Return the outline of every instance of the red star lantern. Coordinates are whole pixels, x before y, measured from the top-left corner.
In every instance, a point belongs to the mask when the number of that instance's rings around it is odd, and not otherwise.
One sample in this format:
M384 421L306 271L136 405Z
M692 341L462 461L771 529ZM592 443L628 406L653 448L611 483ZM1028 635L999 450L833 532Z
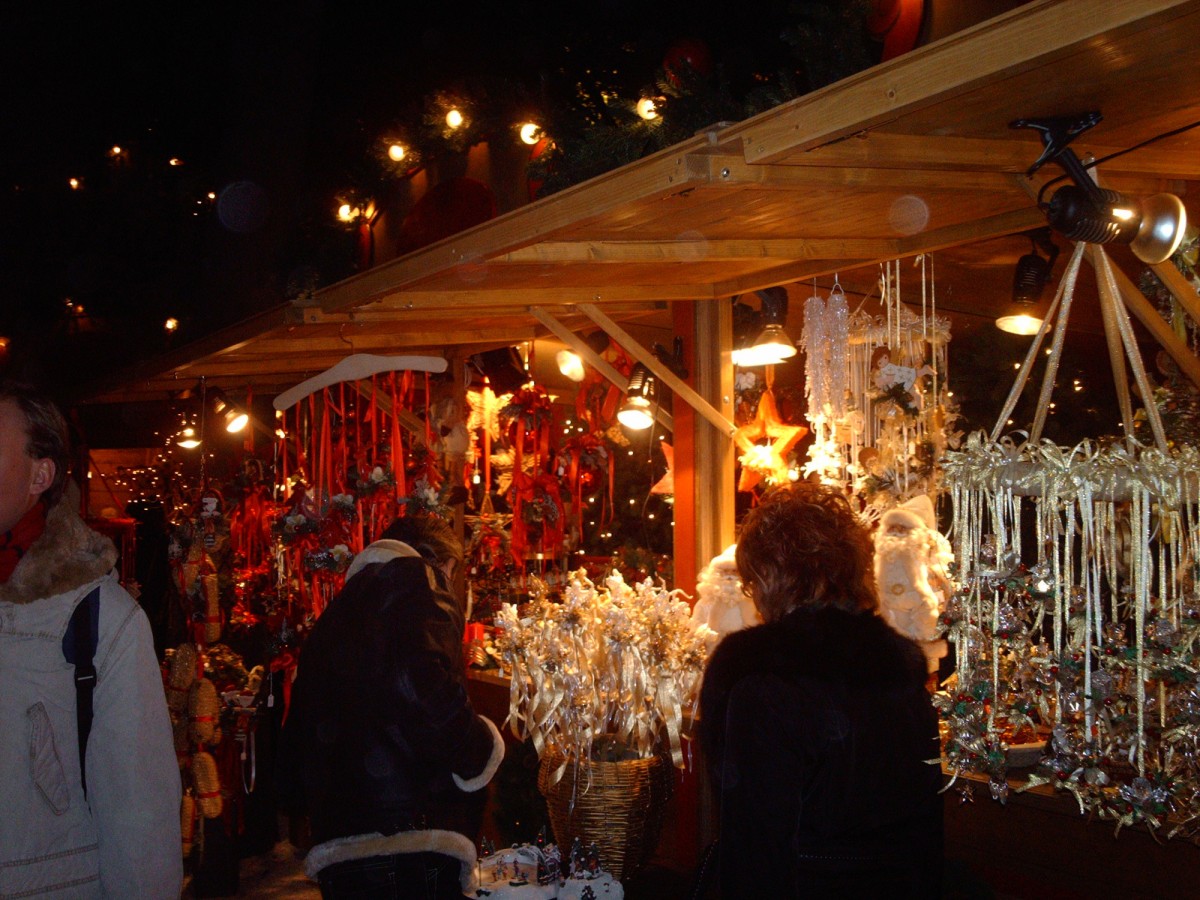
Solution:
M780 419L773 393L769 388L762 393L753 421L735 431L733 439L742 453L739 457L742 469L737 488L740 491L750 491L765 477L769 482L778 484L786 482L788 478L787 455L795 444L808 432L803 426L785 424Z

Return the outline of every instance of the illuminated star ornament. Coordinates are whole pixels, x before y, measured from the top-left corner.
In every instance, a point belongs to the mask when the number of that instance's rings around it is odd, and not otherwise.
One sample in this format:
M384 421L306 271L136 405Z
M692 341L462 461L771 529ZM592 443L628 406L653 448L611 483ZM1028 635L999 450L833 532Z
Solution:
M762 393L753 421L735 430L734 441L742 452L739 458L742 468L737 488L740 491L751 491L763 478L770 484L779 484L787 481L789 468L786 457L792 448L808 431L802 426L785 424L780 419L772 390L769 388Z

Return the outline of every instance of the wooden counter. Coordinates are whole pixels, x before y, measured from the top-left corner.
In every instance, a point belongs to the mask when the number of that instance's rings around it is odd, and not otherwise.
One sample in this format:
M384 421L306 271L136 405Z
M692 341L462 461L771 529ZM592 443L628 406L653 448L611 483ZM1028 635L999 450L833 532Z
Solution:
M1093 900L1106 897L1135 898L1190 897L1200 895L1200 847L1184 839L1157 839L1144 828L1124 828L1116 835L1114 822L1081 816L1074 797L1043 786L1018 794L1010 790L1006 805L992 800L986 778L962 777L944 794L946 856L948 863L948 897L987 896L1065 900ZM1020 781L1013 778L1009 783L1015 787Z

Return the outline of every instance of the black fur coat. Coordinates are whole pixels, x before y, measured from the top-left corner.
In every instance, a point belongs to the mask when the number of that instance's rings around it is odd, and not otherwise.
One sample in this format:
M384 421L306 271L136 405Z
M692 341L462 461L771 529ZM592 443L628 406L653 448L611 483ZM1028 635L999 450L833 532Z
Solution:
M927 762L939 757L936 715L925 687L926 665L920 647L894 631L878 616L827 609L793 611L781 621L730 634L718 645L706 669L701 696L700 741L720 804L719 879L723 898L866 897L937 897L941 878L942 827L939 766Z

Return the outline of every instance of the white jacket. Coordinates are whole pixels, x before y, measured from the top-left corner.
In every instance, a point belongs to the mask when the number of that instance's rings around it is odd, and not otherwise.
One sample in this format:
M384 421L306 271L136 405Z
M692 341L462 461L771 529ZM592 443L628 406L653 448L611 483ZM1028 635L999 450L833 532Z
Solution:
M147 616L110 573L116 555L111 541L88 528L65 498L49 512L46 529L0 589L0 800L0 897L178 899L182 880L179 809L181 784L162 683ZM87 798L82 791L78 756L74 668L63 655L63 637L75 607L98 584L100 593L94 717L87 750Z

